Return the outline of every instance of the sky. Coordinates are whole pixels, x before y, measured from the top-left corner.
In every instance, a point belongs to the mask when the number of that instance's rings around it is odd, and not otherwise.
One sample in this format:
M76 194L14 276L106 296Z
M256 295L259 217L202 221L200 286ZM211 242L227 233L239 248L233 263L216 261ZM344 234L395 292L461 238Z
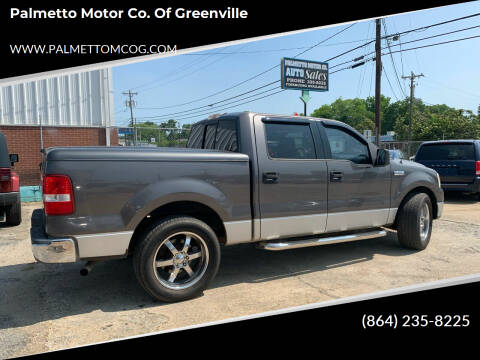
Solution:
M275 84L247 93L264 85L280 79L280 66L229 90L224 90L280 64L281 57L292 57L351 25L347 24L231 46L196 53L173 56L113 67L115 126L128 126L130 112L125 106L126 96L121 93L130 89L136 92L134 114L137 122L151 121L158 123L174 118L182 125L202 120L212 113L246 111L290 114L303 112L303 104L299 98L300 90L288 90L269 96L281 89ZM415 97L420 98L427 104L445 104L452 107L472 110L476 115L480 102L480 37L467 40L383 56L382 94L396 101L409 96L409 81L401 78L412 73L425 75L416 80ZM362 66L332 73L352 64L336 65L374 51L374 42L329 62L329 92L310 92L311 99L308 103L307 114L324 104L329 104L339 98L366 98L375 94L375 62L371 61ZM385 17L385 22L382 26L382 35L396 33L473 14L480 13L480 0L468 3L447 6ZM480 35L480 16L401 35L399 40L390 40L392 51ZM359 21L338 35L304 53L297 58L315 61L323 61L375 38L375 23L373 19ZM476 26L476 28L411 43L406 43L414 40L467 28ZM246 94L219 104L213 103L246 93ZM199 100L221 91L218 95ZM253 102L241 103L263 97Z

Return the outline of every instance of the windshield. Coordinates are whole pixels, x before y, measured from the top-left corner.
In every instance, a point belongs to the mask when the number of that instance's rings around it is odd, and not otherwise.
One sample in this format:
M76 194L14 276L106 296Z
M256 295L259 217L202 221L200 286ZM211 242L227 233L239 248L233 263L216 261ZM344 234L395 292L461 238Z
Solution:
M425 145L420 148L416 157L416 160L475 160L474 151L474 147L472 143L453 143L451 144L429 144Z

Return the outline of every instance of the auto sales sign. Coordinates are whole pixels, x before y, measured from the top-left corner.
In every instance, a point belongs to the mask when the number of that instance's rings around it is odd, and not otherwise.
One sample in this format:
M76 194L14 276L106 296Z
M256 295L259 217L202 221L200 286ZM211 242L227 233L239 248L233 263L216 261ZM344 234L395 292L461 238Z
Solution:
M328 91L328 63L290 58L282 58L281 63L281 81L283 89L307 90L316 91Z

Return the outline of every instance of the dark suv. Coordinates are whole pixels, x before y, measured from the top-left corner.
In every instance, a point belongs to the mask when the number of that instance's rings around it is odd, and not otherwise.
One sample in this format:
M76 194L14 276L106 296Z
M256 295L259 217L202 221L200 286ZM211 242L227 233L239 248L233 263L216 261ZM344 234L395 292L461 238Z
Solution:
M459 191L463 192L476 193L480 199L480 140L450 140L446 141L436 141L426 142L421 145L418 150L415 157L415 161L420 163L435 170L439 173L441 181L441 185L444 191Z
M6 142L4 135L0 132L0 219L5 216L6 223L13 226L21 224L21 208L19 186L19 176L11 167L14 163L18 161L18 154L8 154Z

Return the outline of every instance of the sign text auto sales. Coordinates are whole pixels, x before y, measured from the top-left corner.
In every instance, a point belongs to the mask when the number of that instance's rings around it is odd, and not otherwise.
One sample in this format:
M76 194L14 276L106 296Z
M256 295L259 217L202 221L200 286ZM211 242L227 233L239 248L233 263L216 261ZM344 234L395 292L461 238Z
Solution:
M288 58L282 58L281 65L282 87L284 89L311 90L314 91L328 91L328 63Z

